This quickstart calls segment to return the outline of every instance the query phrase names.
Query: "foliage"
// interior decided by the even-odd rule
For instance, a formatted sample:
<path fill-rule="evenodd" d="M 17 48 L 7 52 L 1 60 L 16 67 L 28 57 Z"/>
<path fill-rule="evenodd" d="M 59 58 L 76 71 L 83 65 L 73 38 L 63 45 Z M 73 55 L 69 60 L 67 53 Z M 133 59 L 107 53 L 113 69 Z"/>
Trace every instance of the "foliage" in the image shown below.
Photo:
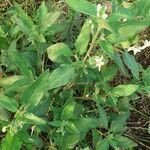
<path fill-rule="evenodd" d="M 29 16 L 16 2 L 8 11 L 0 27 L 0 41 L 2 78 L 0 75 L 0 126 L 3 138 L 0 146 L 2 150 L 18 150 L 22 148 L 31 149 L 37 148 L 66 150 L 73 149 L 85 149 L 108 150 L 109 148 L 118 149 L 132 149 L 138 145 L 124 134 L 128 128 L 126 123 L 130 116 L 130 103 L 137 98 L 137 94 L 142 94 L 149 95 L 150 91 L 150 67 L 144 69 L 137 61 L 132 52 L 128 52 L 128 48 L 139 42 L 138 34 L 150 25 L 150 21 L 149 0 L 137 0 L 133 2 L 128 2 L 117 0 L 111 0 L 111 10 L 102 6 L 98 12 L 97 4 L 84 0 L 65 0 L 64 6 L 68 11 L 67 15 L 63 10 L 55 8 L 49 8 L 48 3 L 43 2 L 39 7 L 33 16 Z M 85 17 L 83 24 L 78 35 L 74 35 L 73 43 L 69 36 L 70 28 L 74 28 L 73 23 L 76 18 L 82 15 Z M 129 79 L 128 81 L 121 83 L 117 85 L 113 84 L 114 79 L 118 74 Z M 105 13 L 108 13 L 108 18 L 104 17 Z M 148 131 L 150 134 L 150 125 Z M 90 140 L 87 139 L 90 135 Z"/>

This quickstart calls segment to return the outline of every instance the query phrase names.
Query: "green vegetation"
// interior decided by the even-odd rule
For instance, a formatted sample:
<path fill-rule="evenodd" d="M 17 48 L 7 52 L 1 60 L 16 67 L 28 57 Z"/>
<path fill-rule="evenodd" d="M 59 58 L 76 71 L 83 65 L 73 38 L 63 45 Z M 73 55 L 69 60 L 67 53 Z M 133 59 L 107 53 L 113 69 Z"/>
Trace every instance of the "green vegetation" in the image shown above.
<path fill-rule="evenodd" d="M 148 38 L 141 39 L 140 34 L 150 26 L 150 0 L 139 0 L 129 1 L 125 0 L 97 1 L 78 0 L 50 1 L 42 1 L 36 2 L 32 0 L 18 1 L 7 1 L 1 2 L 3 7 L 0 11 L 1 20 L 0 25 L 0 48 L 1 52 L 0 59 L 1 64 L 0 81 L 0 137 L 1 141 L 0 145 L 0 149 L 5 150 L 17 150 L 24 149 L 31 150 L 35 149 L 64 150 L 107 150 L 111 149 L 118 150 L 132 150 L 141 147 L 144 149 L 150 149 L 150 111 L 145 110 L 143 111 L 135 107 L 139 102 L 144 102 L 149 106 L 150 88 L 150 70 L 149 63 L 145 66 L 137 60 L 150 46 L 150 42 Z M 133 127 L 130 123 L 138 121 L 139 114 L 141 118 L 141 124 L 145 124 L 144 129 L 147 138 L 141 138 L 131 131 Z M 143 128 L 135 124 L 134 128 Z"/>

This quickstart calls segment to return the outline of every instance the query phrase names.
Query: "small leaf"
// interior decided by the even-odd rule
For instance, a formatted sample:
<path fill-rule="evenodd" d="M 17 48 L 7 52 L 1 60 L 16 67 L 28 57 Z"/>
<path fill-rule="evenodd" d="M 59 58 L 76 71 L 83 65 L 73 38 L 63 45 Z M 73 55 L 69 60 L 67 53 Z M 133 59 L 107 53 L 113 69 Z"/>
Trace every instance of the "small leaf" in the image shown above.
<path fill-rule="evenodd" d="M 66 105 L 63 110 L 62 113 L 62 114 L 61 118 L 65 120 L 68 120 L 72 118 L 74 114 L 74 110 L 76 105 L 76 102 L 74 100 L 70 100 Z"/>
<path fill-rule="evenodd" d="M 113 80 L 113 79 L 117 73 L 118 71 L 118 67 L 116 65 L 112 64 L 113 65 L 108 65 L 106 69 L 101 72 L 103 77 L 103 80 L 108 81 L 106 82 Z"/>
<path fill-rule="evenodd" d="M 17 150 L 21 149 L 22 142 L 21 139 L 18 138 L 17 135 L 12 135 L 8 132 L 5 137 L 2 141 L 2 143 L 0 149 L 3 150 Z"/>
<path fill-rule="evenodd" d="M 101 127 L 103 127 L 107 129 L 108 127 L 108 122 L 107 115 L 103 108 L 98 104 L 96 105 L 98 106 L 99 118 Z"/>
<path fill-rule="evenodd" d="M 15 64 L 19 69 L 23 75 L 24 75 L 31 80 L 33 79 L 33 74 L 30 68 L 31 66 L 29 62 L 26 58 L 22 56 L 22 54 L 16 51 L 13 51 L 13 49 L 10 53 L 11 56 L 13 61 Z"/>
<path fill-rule="evenodd" d="M 92 16 L 96 16 L 97 11 L 96 10 L 96 5 L 91 3 L 86 0 L 65 0 L 68 5 L 73 9 L 78 12 L 81 12 Z"/>
<path fill-rule="evenodd" d="M 88 45 L 90 40 L 90 31 L 91 33 L 90 27 L 91 29 L 90 25 L 89 20 L 86 20 L 84 24 L 78 37 L 76 41 L 75 40 L 75 45 L 76 49 L 79 54 L 80 55 L 84 54 L 87 50 Z"/>
<path fill-rule="evenodd" d="M 125 63 L 128 67 L 129 68 L 130 68 L 133 75 L 138 79 L 139 79 L 139 69 L 138 64 L 135 59 L 135 57 L 131 55 L 127 52 L 126 51 L 123 55 L 123 59 Z"/>
<path fill-rule="evenodd" d="M 64 57 L 69 57 L 73 55 L 72 51 L 70 49 L 66 44 L 62 43 L 56 43 L 58 44 L 51 45 L 51 46 L 47 48 L 47 51 L 49 59 L 50 59 L 55 62 L 62 62 Z"/>
<path fill-rule="evenodd" d="M 13 112 L 16 112 L 19 105 L 15 99 L 11 98 L 8 97 L 4 95 L 0 95 L 0 106 L 5 108 Z"/>
<path fill-rule="evenodd" d="M 58 11 L 53 11 L 48 13 L 44 16 L 43 16 L 41 24 L 39 27 L 39 28 L 42 34 L 43 33 L 46 31 L 47 31 L 48 28 L 53 25 L 60 15 L 60 12 Z"/>
<path fill-rule="evenodd" d="M 143 75 L 143 79 L 145 86 L 149 87 L 150 85 L 150 65 L 145 71 L 144 69 Z"/>
<path fill-rule="evenodd" d="M 118 52 L 115 52 L 114 54 L 114 58 L 113 59 L 118 66 L 122 74 L 126 76 L 127 75 L 128 75 L 127 71 L 120 56 Z"/>
<path fill-rule="evenodd" d="M 31 108 L 30 109 L 36 106 L 37 106 L 37 105 L 40 101 L 42 98 L 44 94 L 47 89 L 48 85 L 48 81 L 49 73 L 48 71 L 45 71 L 42 75 L 27 88 L 23 93 L 21 99 L 21 103 L 27 107 Z"/>
<path fill-rule="evenodd" d="M 46 121 L 36 116 L 32 113 L 26 113 L 24 114 L 25 120 L 22 120 L 25 122 L 31 124 L 41 125 L 45 125 L 48 123 Z"/>
<path fill-rule="evenodd" d="M 100 44 L 100 46 L 103 52 L 107 54 L 105 55 L 108 55 L 112 60 L 114 57 L 114 49 L 110 42 L 106 41 L 102 41 Z"/>
<path fill-rule="evenodd" d="M 5 88 L 10 86 L 12 84 L 19 80 L 21 80 L 25 77 L 17 75 L 16 75 L 12 76 L 6 77 L 0 79 L 0 86 Z"/>
<path fill-rule="evenodd" d="M 126 137 L 124 137 L 120 135 L 116 135 L 114 138 L 115 142 L 116 141 L 118 147 L 119 145 L 119 149 L 120 148 L 123 149 L 121 148 L 128 149 L 134 149 L 132 148 L 137 147 L 137 144 L 133 141 Z"/>
<path fill-rule="evenodd" d="M 122 114 L 118 115 L 116 115 L 111 124 L 110 129 L 111 132 L 118 133 L 122 132 L 123 128 L 124 130 L 125 123 L 129 117 L 130 113 L 128 112 L 123 112 Z"/>
<path fill-rule="evenodd" d="M 75 69 L 70 65 L 63 65 L 61 66 L 57 69 L 53 71 L 49 78 L 49 85 L 48 89 L 50 90 L 51 89 L 57 88 L 63 86 L 67 84 L 75 78 Z"/>
<path fill-rule="evenodd" d="M 133 84 L 129 84 L 127 85 L 118 85 L 118 86 L 113 88 L 112 93 L 117 96 L 129 96 L 135 92 L 139 87 L 138 85 Z"/>
<path fill-rule="evenodd" d="M 109 143 L 107 139 L 106 138 L 101 140 L 97 143 L 96 147 L 96 150 L 109 150 Z"/>
<path fill-rule="evenodd" d="M 32 39 L 36 38 L 37 35 L 38 37 L 38 32 L 36 31 L 36 27 L 33 22 L 32 20 L 22 8 L 16 3 L 14 4 L 17 16 L 15 14 L 13 17 L 14 20 L 18 26 L 19 26 L 23 33 L 24 33 Z"/>

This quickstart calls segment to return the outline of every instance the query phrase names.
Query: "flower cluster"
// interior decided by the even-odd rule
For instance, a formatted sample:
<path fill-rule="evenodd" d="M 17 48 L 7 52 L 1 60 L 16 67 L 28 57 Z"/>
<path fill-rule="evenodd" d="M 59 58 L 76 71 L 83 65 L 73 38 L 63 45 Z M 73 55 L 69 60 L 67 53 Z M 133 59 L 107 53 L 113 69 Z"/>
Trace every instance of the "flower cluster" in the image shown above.
<path fill-rule="evenodd" d="M 150 41 L 146 40 L 145 40 L 143 44 L 145 44 L 143 46 L 139 46 L 139 47 L 134 46 L 130 47 L 127 51 L 133 51 L 134 55 L 136 55 L 139 51 L 140 53 L 142 49 L 143 50 L 148 47 L 150 46 Z"/>

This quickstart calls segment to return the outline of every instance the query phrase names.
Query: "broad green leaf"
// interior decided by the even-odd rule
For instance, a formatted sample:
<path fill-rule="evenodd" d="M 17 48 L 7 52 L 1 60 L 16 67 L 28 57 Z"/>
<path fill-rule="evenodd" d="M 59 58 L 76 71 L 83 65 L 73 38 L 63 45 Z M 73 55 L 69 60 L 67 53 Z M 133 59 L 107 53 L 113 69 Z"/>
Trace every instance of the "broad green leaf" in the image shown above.
<path fill-rule="evenodd" d="M 32 113 L 26 113 L 24 114 L 25 120 L 22 120 L 25 122 L 31 124 L 42 125 L 46 125 L 47 123 L 45 120 L 36 116 Z"/>
<path fill-rule="evenodd" d="M 77 128 L 81 133 L 85 133 L 89 131 L 90 129 L 94 129 L 94 128 L 98 127 L 99 123 L 99 121 L 97 119 L 93 118 L 86 118 L 82 117 L 77 120 L 73 121 L 73 122 Z"/>
<path fill-rule="evenodd" d="M 111 124 L 110 128 L 110 132 L 119 133 L 123 131 L 124 127 L 126 122 L 129 117 L 130 113 L 128 112 L 124 112 L 119 115 L 116 115 Z"/>
<path fill-rule="evenodd" d="M 59 149 L 64 150 L 70 150 L 74 149 L 75 146 L 78 142 L 80 138 L 80 134 L 78 133 L 74 133 L 76 134 L 65 134 L 64 136 L 60 135 L 56 138 L 55 139 L 56 144 L 59 146 Z"/>
<path fill-rule="evenodd" d="M 30 82 L 26 79 L 24 77 L 23 79 L 15 81 L 14 83 L 9 86 L 8 87 L 5 91 L 5 93 L 7 93 L 11 91 L 16 91 L 21 87 L 26 85 Z"/>
<path fill-rule="evenodd" d="M 63 43 L 56 43 L 58 44 L 51 45 L 51 46 L 47 48 L 47 51 L 49 59 L 50 59 L 55 62 L 62 62 L 64 57 L 67 57 L 65 58 L 72 56 L 73 54 L 69 47 L 65 44 Z"/>
<path fill-rule="evenodd" d="M 1 150 L 20 150 L 21 149 L 22 141 L 16 136 L 18 135 L 12 135 L 8 132 L 5 137 L 2 141 L 2 143 L 0 147 Z"/>
<path fill-rule="evenodd" d="M 44 17 L 46 16 L 48 12 L 47 8 L 45 4 L 45 1 L 43 1 L 40 6 L 37 10 L 37 12 L 36 16 L 38 20 L 38 25 L 39 27 L 42 26 L 42 22 Z"/>
<path fill-rule="evenodd" d="M 65 120 L 68 120 L 72 118 L 74 114 L 74 110 L 76 105 L 76 102 L 74 100 L 70 100 L 63 109 L 61 118 Z"/>
<path fill-rule="evenodd" d="M 125 85 L 119 85 L 113 88 L 112 93 L 117 96 L 119 97 L 120 96 L 129 96 L 135 92 L 139 87 L 138 85 L 132 84 L 129 84 Z"/>
<path fill-rule="evenodd" d="M 97 143 L 96 147 L 96 150 L 109 150 L 109 142 L 106 138 L 101 140 Z"/>
<path fill-rule="evenodd" d="M 96 10 L 96 5 L 91 3 L 86 0 L 65 0 L 68 5 L 73 9 L 78 12 L 81 12 L 92 16 L 96 16 L 97 11 Z"/>
<path fill-rule="evenodd" d="M 22 8 L 16 3 L 15 4 L 15 9 L 17 16 L 15 15 L 14 14 L 13 19 L 20 28 L 22 31 L 24 33 L 29 37 L 32 39 L 35 39 L 37 35 L 38 38 L 38 32 L 36 31 L 36 27 L 33 22 L 32 20 Z"/>
<path fill-rule="evenodd" d="M 118 71 L 118 67 L 116 65 L 112 64 L 113 65 L 108 65 L 106 69 L 101 72 L 103 77 L 104 82 L 105 81 L 109 81 L 113 80 L 113 79 L 117 73 Z"/>
<path fill-rule="evenodd" d="M 22 95 L 21 100 L 22 105 L 25 105 L 27 107 L 34 108 L 39 103 L 42 98 L 44 94 L 47 89 L 48 85 L 49 72 L 47 71 L 46 71 L 38 78 L 36 79 L 38 80 L 36 80 L 24 91 Z"/>
<path fill-rule="evenodd" d="M 70 65 L 63 65 L 61 66 L 57 69 L 53 71 L 49 78 L 49 82 L 48 80 L 49 84 L 48 88 L 49 90 L 52 89 L 57 88 L 63 86 L 67 84 L 74 79 L 76 75 L 75 74 L 75 69 Z"/>
<path fill-rule="evenodd" d="M 89 19 L 87 19 L 84 24 L 78 37 L 76 41 L 75 40 L 75 45 L 76 49 L 79 54 L 80 55 L 84 54 L 87 50 L 88 45 L 90 40 L 90 34 L 91 30 L 90 27 L 91 29 L 90 25 L 91 26 L 89 22 Z"/>
<path fill-rule="evenodd" d="M 12 76 L 6 77 L 0 79 L 0 86 L 4 88 L 5 88 L 9 86 L 19 80 L 21 80 L 25 77 L 17 75 L 16 75 Z"/>
<path fill-rule="evenodd" d="M 58 11 L 53 11 L 48 13 L 44 16 L 43 17 L 41 21 L 42 21 L 40 24 L 39 28 L 42 34 L 43 33 L 46 31 L 47 31 L 47 30 L 50 26 L 54 24 L 60 15 L 61 13 Z"/>
<path fill-rule="evenodd" d="M 118 52 L 115 52 L 114 57 L 114 59 L 113 59 L 118 66 L 120 70 L 123 75 L 128 75 L 127 71 L 125 67 L 121 58 L 121 57 Z"/>
<path fill-rule="evenodd" d="M 8 97 L 4 95 L 0 95 L 0 106 L 9 110 L 13 112 L 16 112 L 19 105 L 17 101 L 15 99 Z"/>
<path fill-rule="evenodd" d="M 148 15 L 150 10 L 149 11 L 150 5 L 150 1 L 148 0 L 139 0 L 138 3 L 138 15 L 141 16 L 139 15 L 143 16 L 147 16 Z"/>
<path fill-rule="evenodd" d="M 108 127 L 108 122 L 107 115 L 104 109 L 98 104 L 97 103 L 99 115 L 99 119 L 101 127 L 103 127 L 107 129 Z"/>
<path fill-rule="evenodd" d="M 112 34 L 108 37 L 109 39 L 110 40 L 115 43 L 117 42 L 121 42 L 126 41 L 132 38 L 136 35 L 142 31 L 147 27 L 150 25 L 150 24 L 149 20 L 145 20 L 141 21 L 142 20 L 138 21 L 140 20 L 136 21 L 138 20 L 132 20 L 125 24 L 116 25 L 116 28 L 118 28 L 117 31 L 118 29 L 118 33 L 114 33 Z"/>
<path fill-rule="evenodd" d="M 125 64 L 127 65 L 129 69 L 131 69 L 132 74 L 138 79 L 139 79 L 139 69 L 138 64 L 135 59 L 135 57 L 131 55 L 127 52 L 126 51 L 123 55 L 123 59 Z"/>
<path fill-rule="evenodd" d="M 11 55 L 13 63 L 16 63 L 14 64 L 18 67 L 22 74 L 31 80 L 33 79 L 33 74 L 30 68 L 31 68 L 31 66 L 27 59 L 24 59 L 26 58 L 22 56 L 22 54 L 16 51 L 13 50 L 9 53 L 12 53 L 9 55 Z"/>
<path fill-rule="evenodd" d="M 112 60 L 114 57 L 114 49 L 111 43 L 107 41 L 101 41 L 100 44 L 100 46 L 103 52 L 107 54 L 105 55 L 108 55 Z"/>
<path fill-rule="evenodd" d="M 119 148 L 130 149 L 134 149 L 132 148 L 137 147 L 137 144 L 133 141 L 126 137 L 120 135 L 116 135 L 114 138 L 114 139 L 116 143 Z"/>

